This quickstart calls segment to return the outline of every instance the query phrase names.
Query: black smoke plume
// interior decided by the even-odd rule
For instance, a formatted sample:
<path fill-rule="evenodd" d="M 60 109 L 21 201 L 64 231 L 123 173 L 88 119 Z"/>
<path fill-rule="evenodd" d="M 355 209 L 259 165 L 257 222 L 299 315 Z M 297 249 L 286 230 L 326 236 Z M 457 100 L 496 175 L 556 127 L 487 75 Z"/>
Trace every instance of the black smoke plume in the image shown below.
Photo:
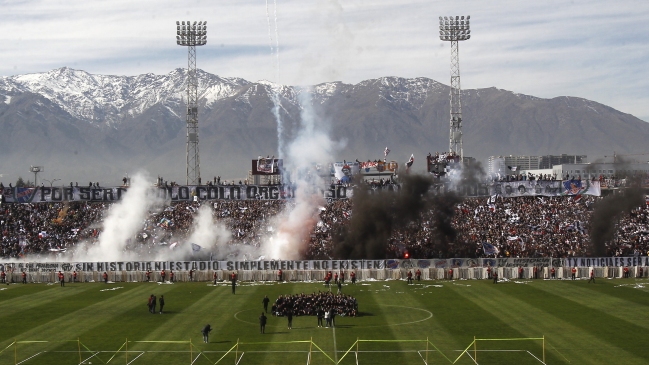
<path fill-rule="evenodd" d="M 633 181 L 630 187 L 625 188 L 622 192 L 610 195 L 597 202 L 594 206 L 594 210 L 590 224 L 590 233 L 591 247 L 590 254 L 595 257 L 610 256 L 613 252 L 608 252 L 606 244 L 614 238 L 615 230 L 615 224 L 623 214 L 628 214 L 635 208 L 645 204 L 644 194 L 639 181 Z"/>
<path fill-rule="evenodd" d="M 352 216 L 348 225 L 342 227 L 333 237 L 333 254 L 336 259 L 383 259 L 387 257 L 389 241 L 394 231 L 398 229 L 404 229 L 409 223 L 419 221 L 421 213 L 433 209 L 434 221 L 435 242 L 429 242 L 430 245 L 440 246 L 443 252 L 447 252 L 447 244 L 455 238 L 456 233 L 452 225 L 452 220 L 455 210 L 455 205 L 462 200 L 454 194 L 435 196 L 429 192 L 433 182 L 431 178 L 420 175 L 407 175 L 403 180 L 401 190 L 397 193 L 390 191 L 375 191 L 365 190 L 360 187 L 354 190 Z"/>

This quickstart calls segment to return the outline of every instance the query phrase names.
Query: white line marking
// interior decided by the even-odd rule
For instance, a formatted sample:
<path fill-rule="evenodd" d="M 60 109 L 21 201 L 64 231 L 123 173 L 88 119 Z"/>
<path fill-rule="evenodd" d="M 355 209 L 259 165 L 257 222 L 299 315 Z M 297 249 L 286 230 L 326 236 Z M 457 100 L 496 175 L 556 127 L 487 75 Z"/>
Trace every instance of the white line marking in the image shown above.
<path fill-rule="evenodd" d="M 90 359 L 96 356 L 101 352 L 97 351 L 93 353 L 93 355 L 83 360 L 79 365 L 84 364 Z"/>
<path fill-rule="evenodd" d="M 20 362 L 16 363 L 16 365 L 21 364 L 24 362 L 25 362 L 39 355 L 45 351 L 42 351 L 38 353 Z"/>
<path fill-rule="evenodd" d="M 144 355 L 144 352 L 141 352 L 141 353 L 129 362 L 128 363 L 127 365 L 131 365 L 130 364 L 141 356 Z"/>

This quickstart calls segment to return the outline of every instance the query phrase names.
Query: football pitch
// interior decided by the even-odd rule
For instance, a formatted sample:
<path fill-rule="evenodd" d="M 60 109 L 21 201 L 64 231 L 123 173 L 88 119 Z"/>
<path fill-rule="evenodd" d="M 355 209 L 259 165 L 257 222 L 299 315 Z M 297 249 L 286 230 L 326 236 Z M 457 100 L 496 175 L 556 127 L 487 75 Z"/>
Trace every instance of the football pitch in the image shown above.
<path fill-rule="evenodd" d="M 360 313 L 359 317 L 336 317 L 335 328 L 318 328 L 316 317 L 294 317 L 292 330 L 287 328 L 287 318 L 269 316 L 265 334 L 260 334 L 258 320 L 265 294 L 273 301 L 280 295 L 327 291 L 323 283 L 240 283 L 234 296 L 228 283 L 213 284 L 203 282 L 181 283 L 66 283 L 64 288 L 55 283 L 0 285 L 0 364 L 280 364 L 571 364 L 649 364 L 649 349 L 646 338 L 649 326 L 649 282 L 644 279 L 598 279 L 594 285 L 582 280 L 514 280 L 493 284 L 489 280 L 424 281 L 409 285 L 404 281 L 369 281 L 343 285 L 343 292 L 357 298 Z M 151 294 L 165 296 L 164 314 L 149 314 L 146 301 Z M 200 331 L 207 322 L 213 327 L 208 343 L 204 343 Z"/>

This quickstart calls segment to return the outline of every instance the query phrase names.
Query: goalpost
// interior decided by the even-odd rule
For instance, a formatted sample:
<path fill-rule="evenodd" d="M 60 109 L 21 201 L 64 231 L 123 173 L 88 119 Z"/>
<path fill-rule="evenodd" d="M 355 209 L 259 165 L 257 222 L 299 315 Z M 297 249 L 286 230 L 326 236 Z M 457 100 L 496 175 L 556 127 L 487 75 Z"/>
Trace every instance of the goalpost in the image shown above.
<path fill-rule="evenodd" d="M 150 356 L 158 357 L 160 351 L 154 348 L 146 350 L 135 344 L 159 344 L 188 346 L 187 350 L 175 351 L 182 357 L 189 355 L 182 363 L 194 364 L 200 357 L 215 365 L 231 359 L 234 354 L 234 364 L 244 364 L 244 349 L 248 349 L 246 358 L 258 356 L 272 352 L 268 347 L 278 345 L 284 347 L 281 352 L 306 354 L 306 365 L 313 364 L 313 355 L 320 353 L 325 362 L 338 365 L 349 356 L 356 357 L 350 361 L 356 364 L 372 363 L 371 356 L 384 356 L 390 353 L 411 353 L 407 356 L 418 356 L 425 365 L 429 365 L 429 353 L 435 353 L 448 363 L 454 364 L 466 357 L 462 364 L 468 362 L 478 364 L 478 357 L 489 363 L 496 361 L 502 363 L 502 353 L 516 353 L 516 356 L 532 356 L 538 363 L 546 364 L 546 336 L 531 338 L 478 338 L 474 336 L 473 340 L 464 350 L 451 350 L 461 352 L 456 358 L 449 357 L 428 338 L 420 340 L 403 340 L 357 339 L 339 359 L 337 354 L 330 355 L 311 339 L 296 341 L 244 342 L 238 339 L 232 347 L 224 351 L 203 351 L 189 340 L 181 341 L 132 341 L 127 339 L 117 350 L 91 350 L 78 339 L 65 341 L 14 341 L 4 349 L 0 349 L 0 356 L 6 351 L 5 358 L 13 351 L 13 364 L 17 365 L 37 357 L 41 360 L 51 360 L 62 356 L 72 360 L 71 356 L 78 357 L 78 364 L 85 364 L 92 360 L 97 360 L 105 364 L 124 362 L 126 364 L 136 363 L 146 358 L 151 361 Z M 537 342 L 534 348 L 525 349 L 518 345 L 511 347 L 489 348 L 486 343 L 528 342 Z M 51 349 L 58 343 L 76 344 L 73 349 L 63 351 Z M 22 345 L 23 351 L 27 347 L 33 350 L 22 358 L 18 357 L 18 345 Z M 285 347 L 295 345 L 304 349 L 296 351 L 287 351 Z M 210 359 L 206 353 L 220 352 L 218 359 Z M 370 349 L 361 349 L 361 344 L 368 344 Z M 40 344 L 44 345 L 44 349 L 33 349 Z M 380 349 L 373 349 L 372 343 L 376 344 Z M 396 346 L 391 352 L 389 343 Z M 111 356 L 106 362 L 104 356 Z M 133 345 L 140 348 L 133 349 Z M 180 358 L 176 358 L 176 364 Z"/>

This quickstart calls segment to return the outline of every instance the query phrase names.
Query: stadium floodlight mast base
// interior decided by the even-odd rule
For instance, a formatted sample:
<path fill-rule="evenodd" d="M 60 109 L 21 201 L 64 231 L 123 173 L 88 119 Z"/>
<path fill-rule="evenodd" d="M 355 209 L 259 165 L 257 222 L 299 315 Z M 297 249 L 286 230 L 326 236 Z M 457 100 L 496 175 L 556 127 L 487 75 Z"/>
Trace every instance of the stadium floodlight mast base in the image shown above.
<path fill-rule="evenodd" d="M 440 16 L 439 21 L 440 41 L 451 41 L 451 68 L 450 72 L 451 76 L 450 91 L 450 124 L 449 147 L 449 152 L 460 156 L 460 161 L 463 161 L 462 122 L 461 95 L 460 77 L 459 56 L 459 50 L 458 46 L 459 42 L 470 39 L 470 16 L 452 16 Z"/>
<path fill-rule="evenodd" d="M 196 185 L 200 183 L 200 166 L 199 149 L 198 126 L 198 84 L 196 64 L 196 46 L 206 45 L 207 21 L 192 22 L 188 21 L 176 21 L 177 29 L 177 45 L 188 47 L 187 99 L 187 112 L 186 116 L 187 130 L 186 173 L 186 185 Z"/>

